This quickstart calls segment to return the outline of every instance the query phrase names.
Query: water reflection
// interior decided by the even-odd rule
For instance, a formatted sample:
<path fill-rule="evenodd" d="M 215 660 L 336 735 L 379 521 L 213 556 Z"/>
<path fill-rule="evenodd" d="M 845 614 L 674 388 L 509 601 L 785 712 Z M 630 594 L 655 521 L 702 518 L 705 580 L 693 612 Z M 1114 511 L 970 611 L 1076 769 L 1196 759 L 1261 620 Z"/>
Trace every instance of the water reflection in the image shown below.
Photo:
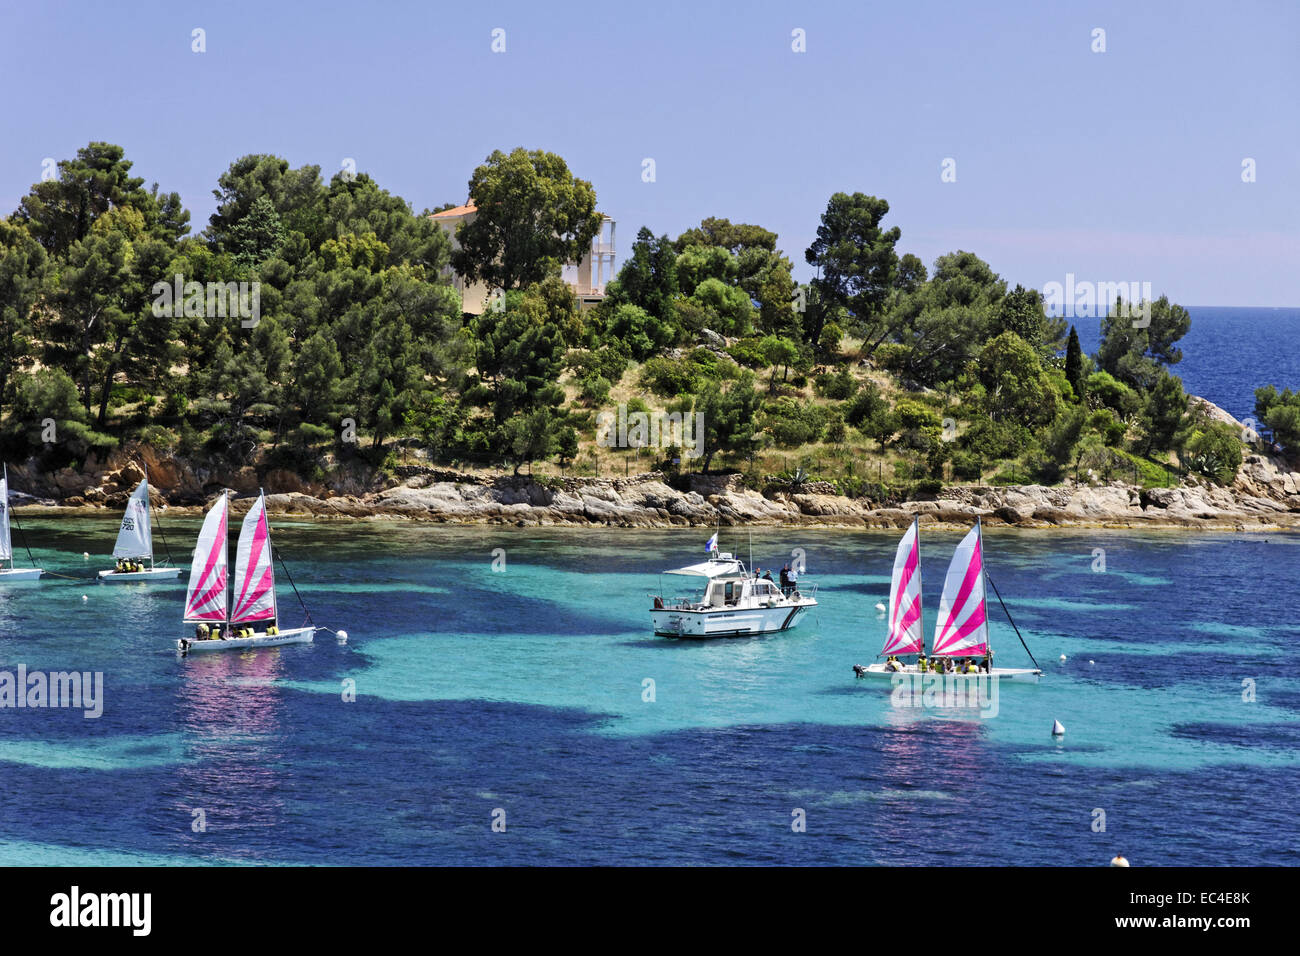
<path fill-rule="evenodd" d="M 193 760 L 179 768 L 172 797 L 189 814 L 202 808 L 207 834 L 184 833 L 184 840 L 197 850 L 204 843 L 222 854 L 260 858 L 273 855 L 276 845 L 283 845 L 284 837 L 275 832 L 287 822 L 287 792 L 293 777 L 286 769 L 291 745 L 283 692 L 277 682 L 283 675 L 284 663 L 278 647 L 246 652 L 215 652 L 190 655 L 181 661 L 182 678 L 177 691 L 176 719 L 184 734 Z"/>

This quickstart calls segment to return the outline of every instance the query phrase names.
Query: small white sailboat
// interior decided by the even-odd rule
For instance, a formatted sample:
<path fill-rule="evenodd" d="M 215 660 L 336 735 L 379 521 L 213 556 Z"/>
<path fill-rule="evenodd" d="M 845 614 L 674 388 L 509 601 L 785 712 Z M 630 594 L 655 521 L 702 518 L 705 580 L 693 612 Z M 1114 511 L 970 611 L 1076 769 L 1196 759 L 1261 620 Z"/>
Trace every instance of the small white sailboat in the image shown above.
<path fill-rule="evenodd" d="M 27 581 L 37 580 L 45 572 L 38 568 L 16 568 L 14 564 L 10 523 L 9 490 L 7 479 L 7 464 L 3 469 L 3 476 L 0 480 L 0 582 Z M 9 568 L 2 566 L 7 560 Z"/>
<path fill-rule="evenodd" d="M 919 553 L 919 519 L 915 519 L 898 546 L 892 578 L 886 641 L 879 655 L 887 660 L 853 668 L 858 677 L 891 677 L 895 674 L 943 673 L 953 677 L 991 675 L 1004 680 L 1038 682 L 1042 672 L 1037 668 L 992 667 L 986 600 L 986 573 L 982 551 L 982 526 L 979 521 L 956 548 L 945 579 L 930 655 L 925 657 Z M 974 665 L 967 672 L 945 669 L 958 658 L 968 660 Z M 917 660 L 906 663 L 897 658 L 901 655 L 917 655 Z M 939 662 L 946 668 L 935 672 L 933 663 Z M 927 660 L 930 666 L 921 669 L 920 660 Z"/>
<path fill-rule="evenodd" d="M 260 495 L 243 520 L 236 550 L 232 607 L 227 593 L 228 497 L 223 492 L 206 515 L 195 549 L 185 604 L 184 623 L 195 625 L 195 636 L 176 640 L 177 648 L 183 655 L 190 652 L 265 647 L 312 642 L 318 627 L 311 625 L 285 630 L 279 630 L 272 553 L 264 494 Z M 266 625 L 260 632 L 257 625 Z"/>
<path fill-rule="evenodd" d="M 155 566 L 154 562 L 148 481 L 146 475 L 129 498 L 113 553 L 118 562 L 115 568 L 98 571 L 98 579 L 105 583 L 118 583 L 141 582 L 175 579 L 179 577 L 181 571 L 180 567 Z M 149 566 L 143 567 L 146 560 Z"/>
<path fill-rule="evenodd" d="M 729 553 L 718 553 L 716 533 L 708 543 L 708 561 L 668 571 L 668 574 L 706 578 L 703 593 L 693 596 L 666 600 L 660 595 L 652 595 L 653 605 L 650 612 L 656 636 L 689 638 L 738 637 L 777 632 L 794 628 L 807 610 L 817 606 L 815 585 L 794 583 L 784 588 L 747 570 L 743 562 Z"/>

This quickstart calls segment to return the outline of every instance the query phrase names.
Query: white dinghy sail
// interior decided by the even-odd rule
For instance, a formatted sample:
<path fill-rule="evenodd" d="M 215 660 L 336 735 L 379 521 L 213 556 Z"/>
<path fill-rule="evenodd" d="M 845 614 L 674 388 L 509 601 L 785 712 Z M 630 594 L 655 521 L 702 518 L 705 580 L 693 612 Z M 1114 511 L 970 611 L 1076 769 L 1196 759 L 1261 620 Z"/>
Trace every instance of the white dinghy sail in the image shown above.
<path fill-rule="evenodd" d="M 113 552 L 117 564 L 115 568 L 100 571 L 98 577 L 101 582 L 124 583 L 178 578 L 181 572 L 179 567 L 155 566 L 148 479 L 147 474 L 129 497 Z"/>
<path fill-rule="evenodd" d="M 44 572 L 38 568 L 19 569 L 14 566 L 11 530 L 10 524 L 11 518 L 9 504 L 9 488 L 7 478 L 7 465 L 5 465 L 0 480 L 0 565 L 7 561 L 9 565 L 8 569 L 0 566 L 0 581 L 25 581 L 38 579 Z"/>
<path fill-rule="evenodd" d="M 918 654 L 923 652 L 922 599 L 922 582 L 919 561 L 919 522 L 916 518 L 898 545 L 892 574 L 888 613 L 889 628 L 881 655 Z"/>

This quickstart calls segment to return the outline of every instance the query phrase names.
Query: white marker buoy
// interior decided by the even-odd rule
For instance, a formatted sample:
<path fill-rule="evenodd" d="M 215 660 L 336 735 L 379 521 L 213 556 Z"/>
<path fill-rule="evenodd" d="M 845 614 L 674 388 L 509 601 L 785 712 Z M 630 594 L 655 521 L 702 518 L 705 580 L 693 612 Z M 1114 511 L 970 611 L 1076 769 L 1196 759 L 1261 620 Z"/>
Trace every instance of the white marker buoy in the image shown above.
<path fill-rule="evenodd" d="M 339 643 L 346 643 L 348 636 L 347 631 L 341 629 L 336 632 L 336 636 Z"/>
<path fill-rule="evenodd" d="M 1065 654 L 1061 654 L 1059 657 L 1059 661 L 1064 662 L 1068 659 L 1067 658 Z"/>
<path fill-rule="evenodd" d="M 1126 858 L 1118 854 L 1112 858 L 1109 865 L 1113 867 L 1129 867 L 1130 865 Z"/>
<path fill-rule="evenodd" d="M 1088 662 L 1089 665 L 1095 665 L 1095 661 L 1091 659 Z"/>
<path fill-rule="evenodd" d="M 1052 736 L 1061 736 L 1065 734 L 1065 729 L 1059 720 L 1054 720 L 1052 728 Z"/>
<path fill-rule="evenodd" d="M 84 601 L 88 601 L 88 596 L 84 594 L 82 596 L 82 600 Z"/>
<path fill-rule="evenodd" d="M 875 606 L 875 609 L 879 612 L 886 612 L 886 604 L 878 602 Z"/>
<path fill-rule="evenodd" d="M 89 560 L 89 556 L 88 552 L 83 552 L 83 559 L 85 560 Z"/>

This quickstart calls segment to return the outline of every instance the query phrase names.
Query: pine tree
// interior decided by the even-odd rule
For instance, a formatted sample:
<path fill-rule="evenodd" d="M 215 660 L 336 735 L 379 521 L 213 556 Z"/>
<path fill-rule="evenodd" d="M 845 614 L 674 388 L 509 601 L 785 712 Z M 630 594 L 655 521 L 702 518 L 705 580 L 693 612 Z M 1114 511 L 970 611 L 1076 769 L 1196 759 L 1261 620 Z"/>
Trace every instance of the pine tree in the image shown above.
<path fill-rule="evenodd" d="M 1083 380 L 1083 368 L 1081 347 L 1075 326 L 1071 326 L 1067 346 L 1065 368 L 1066 377 L 1074 391 L 1077 400 L 1082 400 L 1084 387 Z"/>

